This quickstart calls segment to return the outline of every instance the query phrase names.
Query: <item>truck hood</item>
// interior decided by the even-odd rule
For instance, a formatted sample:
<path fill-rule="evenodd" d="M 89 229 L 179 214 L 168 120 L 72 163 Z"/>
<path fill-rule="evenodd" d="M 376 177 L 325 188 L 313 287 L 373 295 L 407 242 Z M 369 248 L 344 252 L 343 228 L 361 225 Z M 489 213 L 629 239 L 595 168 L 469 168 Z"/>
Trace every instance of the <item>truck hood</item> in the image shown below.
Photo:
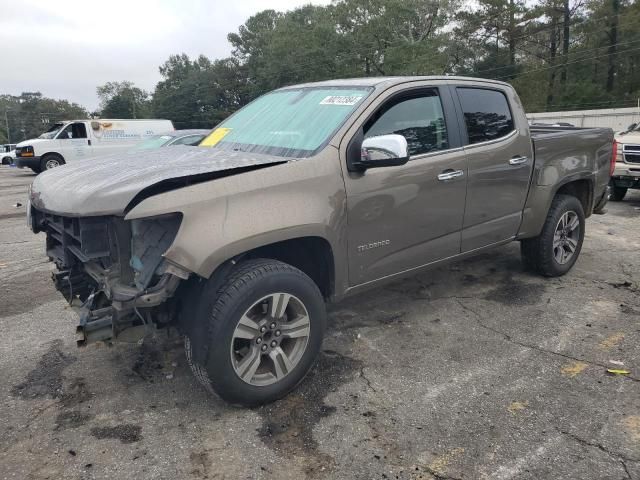
<path fill-rule="evenodd" d="M 72 216 L 121 215 L 136 195 L 148 187 L 169 181 L 176 181 L 178 187 L 187 183 L 180 183 L 179 179 L 202 181 L 215 177 L 215 171 L 233 175 L 233 170 L 244 172 L 247 168 L 282 163 L 293 159 L 254 153 L 240 152 L 200 147 L 182 146 L 172 146 L 153 150 L 125 152 L 98 158 L 92 158 L 81 160 L 46 171 L 37 176 L 31 187 L 30 199 L 33 206 L 49 212 Z"/>
<path fill-rule="evenodd" d="M 615 135 L 616 141 L 621 144 L 640 144 L 640 132 L 636 131 L 626 133 L 619 133 Z"/>
<path fill-rule="evenodd" d="M 21 142 L 16 145 L 16 149 L 24 146 L 34 146 L 34 147 L 45 142 L 51 142 L 51 139 L 39 139 L 36 138 L 27 140 Z"/>

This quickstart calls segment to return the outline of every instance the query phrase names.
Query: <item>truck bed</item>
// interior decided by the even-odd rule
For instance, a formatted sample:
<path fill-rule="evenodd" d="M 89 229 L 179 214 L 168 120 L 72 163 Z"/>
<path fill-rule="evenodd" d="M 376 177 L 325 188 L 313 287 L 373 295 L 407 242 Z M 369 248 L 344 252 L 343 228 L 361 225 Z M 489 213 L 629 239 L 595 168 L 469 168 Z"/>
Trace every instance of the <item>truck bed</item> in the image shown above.
<path fill-rule="evenodd" d="M 609 180 L 609 168 L 611 160 L 611 145 L 613 141 L 613 131 L 609 128 L 598 128 L 530 126 L 530 133 L 534 154 L 534 176 L 532 184 L 537 186 L 556 185 L 559 177 L 564 176 L 568 178 L 575 177 L 581 174 L 587 174 L 593 182 L 594 200 L 598 200 L 606 190 Z M 587 216 L 592 212 L 586 211 Z"/>
<path fill-rule="evenodd" d="M 530 135 L 532 139 L 537 139 L 549 137 L 568 136 L 574 136 L 580 134 L 586 134 L 588 135 L 602 133 L 612 131 L 608 128 L 586 127 L 554 126 L 546 126 L 534 125 L 530 127 Z"/>

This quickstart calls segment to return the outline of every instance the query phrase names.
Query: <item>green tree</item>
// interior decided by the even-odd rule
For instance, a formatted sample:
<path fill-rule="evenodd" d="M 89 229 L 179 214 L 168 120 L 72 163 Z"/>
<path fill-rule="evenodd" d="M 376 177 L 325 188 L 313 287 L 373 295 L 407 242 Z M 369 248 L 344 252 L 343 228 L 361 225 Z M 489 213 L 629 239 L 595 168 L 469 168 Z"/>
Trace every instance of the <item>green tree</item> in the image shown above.
<path fill-rule="evenodd" d="M 108 82 L 102 86 L 98 86 L 96 90 L 98 96 L 100 100 L 100 105 L 101 109 L 100 114 L 102 118 L 122 118 L 126 119 L 149 118 L 151 110 L 151 105 L 149 94 L 145 91 L 137 87 L 130 81 L 124 81 L 120 82 Z"/>
<path fill-rule="evenodd" d="M 334 0 L 327 6 L 308 5 L 286 12 L 265 10 L 252 16 L 228 37 L 232 50 L 232 57 L 214 61 L 202 56 L 193 60 L 184 54 L 173 56 L 159 68 L 162 78 L 154 91 L 153 108 L 156 115 L 173 119 L 179 127 L 210 126 L 260 94 L 285 85 L 335 78 L 384 75 L 460 74 L 507 80 L 517 89 L 527 109 L 532 111 L 630 104 L 638 96 L 640 85 L 639 65 L 640 37 L 640 2 L 635 0 L 479 0 L 471 4 L 457 0 Z"/>
<path fill-rule="evenodd" d="M 535 5 L 521 0 L 479 0 L 475 9 L 463 9 L 457 14 L 458 24 L 455 33 L 459 40 L 468 45 L 466 52 L 469 56 L 469 63 L 463 73 L 490 78 L 499 77 L 508 81 L 517 77 L 519 71 L 529 59 L 535 59 L 540 57 L 538 41 L 530 42 L 530 35 L 540 28 L 535 17 L 544 17 L 542 13 L 536 10 Z"/>
<path fill-rule="evenodd" d="M 422 0 L 341 0 L 334 2 L 336 10 L 335 16 L 338 29 L 348 41 L 349 51 L 354 54 L 358 75 L 411 75 L 440 74 L 459 67 L 459 53 L 451 44 L 451 35 L 442 29 L 453 20 L 458 2 L 451 0 L 436 1 Z"/>
<path fill-rule="evenodd" d="M 18 96 L 8 95 L 0 95 L 0 143 L 8 143 L 7 126 L 5 120 L 5 111 L 8 122 L 11 143 L 16 143 L 27 139 L 36 137 L 48 129 L 50 124 L 57 121 L 88 118 L 88 113 L 82 106 L 63 100 L 57 100 L 45 97 L 39 92 L 25 92 Z"/>
<path fill-rule="evenodd" d="M 246 76 L 243 68 L 237 59 L 231 58 L 219 60 L 212 62 L 203 55 L 192 61 L 186 54 L 173 55 L 159 68 L 163 79 L 157 84 L 153 98 L 153 111 L 155 116 L 172 120 L 177 128 L 210 128 L 248 101 Z"/>

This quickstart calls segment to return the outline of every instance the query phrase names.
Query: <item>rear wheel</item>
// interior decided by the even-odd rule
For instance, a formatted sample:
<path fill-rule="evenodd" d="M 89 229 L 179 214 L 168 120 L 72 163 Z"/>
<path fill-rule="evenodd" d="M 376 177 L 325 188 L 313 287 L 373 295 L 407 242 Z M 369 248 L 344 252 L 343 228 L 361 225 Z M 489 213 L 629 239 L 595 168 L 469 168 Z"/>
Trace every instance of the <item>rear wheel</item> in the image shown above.
<path fill-rule="evenodd" d="M 612 184 L 609 199 L 613 201 L 622 201 L 624 198 L 627 192 L 627 187 L 620 187 L 613 185 Z"/>
<path fill-rule="evenodd" d="M 568 272 L 574 265 L 580 253 L 585 233 L 585 220 L 583 208 L 581 202 L 575 197 L 567 195 L 558 195 L 554 198 L 541 233 L 537 238 L 521 240 L 521 253 L 525 267 L 546 276 L 561 276 Z"/>
<path fill-rule="evenodd" d="M 192 343 L 188 338 L 185 342 L 187 358 L 197 379 L 210 391 L 214 391 L 229 403 L 252 406 L 271 402 L 287 394 L 302 380 L 311 367 L 321 346 L 326 320 L 324 300 L 316 284 L 304 273 L 292 266 L 276 260 L 257 259 L 244 262 L 231 272 L 226 282 L 217 292 L 211 308 L 202 310 L 209 313 L 209 317 L 196 320 L 208 322 L 209 339 L 205 344 L 208 353 L 196 357 L 207 358 L 206 365 L 196 364 L 192 350 Z M 213 299 L 203 298 L 199 301 L 209 302 Z"/>
<path fill-rule="evenodd" d="M 43 156 L 41 160 L 40 171 L 48 170 L 63 165 L 65 162 L 61 155 L 56 154 L 52 153 L 51 154 L 47 154 Z"/>

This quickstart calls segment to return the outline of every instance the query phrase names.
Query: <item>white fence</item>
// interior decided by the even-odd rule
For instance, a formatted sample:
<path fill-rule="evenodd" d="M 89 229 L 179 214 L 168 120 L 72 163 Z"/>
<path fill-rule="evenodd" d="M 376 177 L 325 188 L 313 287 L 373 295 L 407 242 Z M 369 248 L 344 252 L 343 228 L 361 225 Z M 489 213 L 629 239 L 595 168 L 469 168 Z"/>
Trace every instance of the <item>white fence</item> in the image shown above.
<path fill-rule="evenodd" d="M 630 124 L 640 122 L 640 108 L 634 107 L 632 108 L 625 108 L 573 111 L 534 113 L 527 114 L 527 118 L 531 121 L 542 123 L 547 123 L 566 122 L 578 127 L 608 127 L 616 131 L 626 130 Z"/>

